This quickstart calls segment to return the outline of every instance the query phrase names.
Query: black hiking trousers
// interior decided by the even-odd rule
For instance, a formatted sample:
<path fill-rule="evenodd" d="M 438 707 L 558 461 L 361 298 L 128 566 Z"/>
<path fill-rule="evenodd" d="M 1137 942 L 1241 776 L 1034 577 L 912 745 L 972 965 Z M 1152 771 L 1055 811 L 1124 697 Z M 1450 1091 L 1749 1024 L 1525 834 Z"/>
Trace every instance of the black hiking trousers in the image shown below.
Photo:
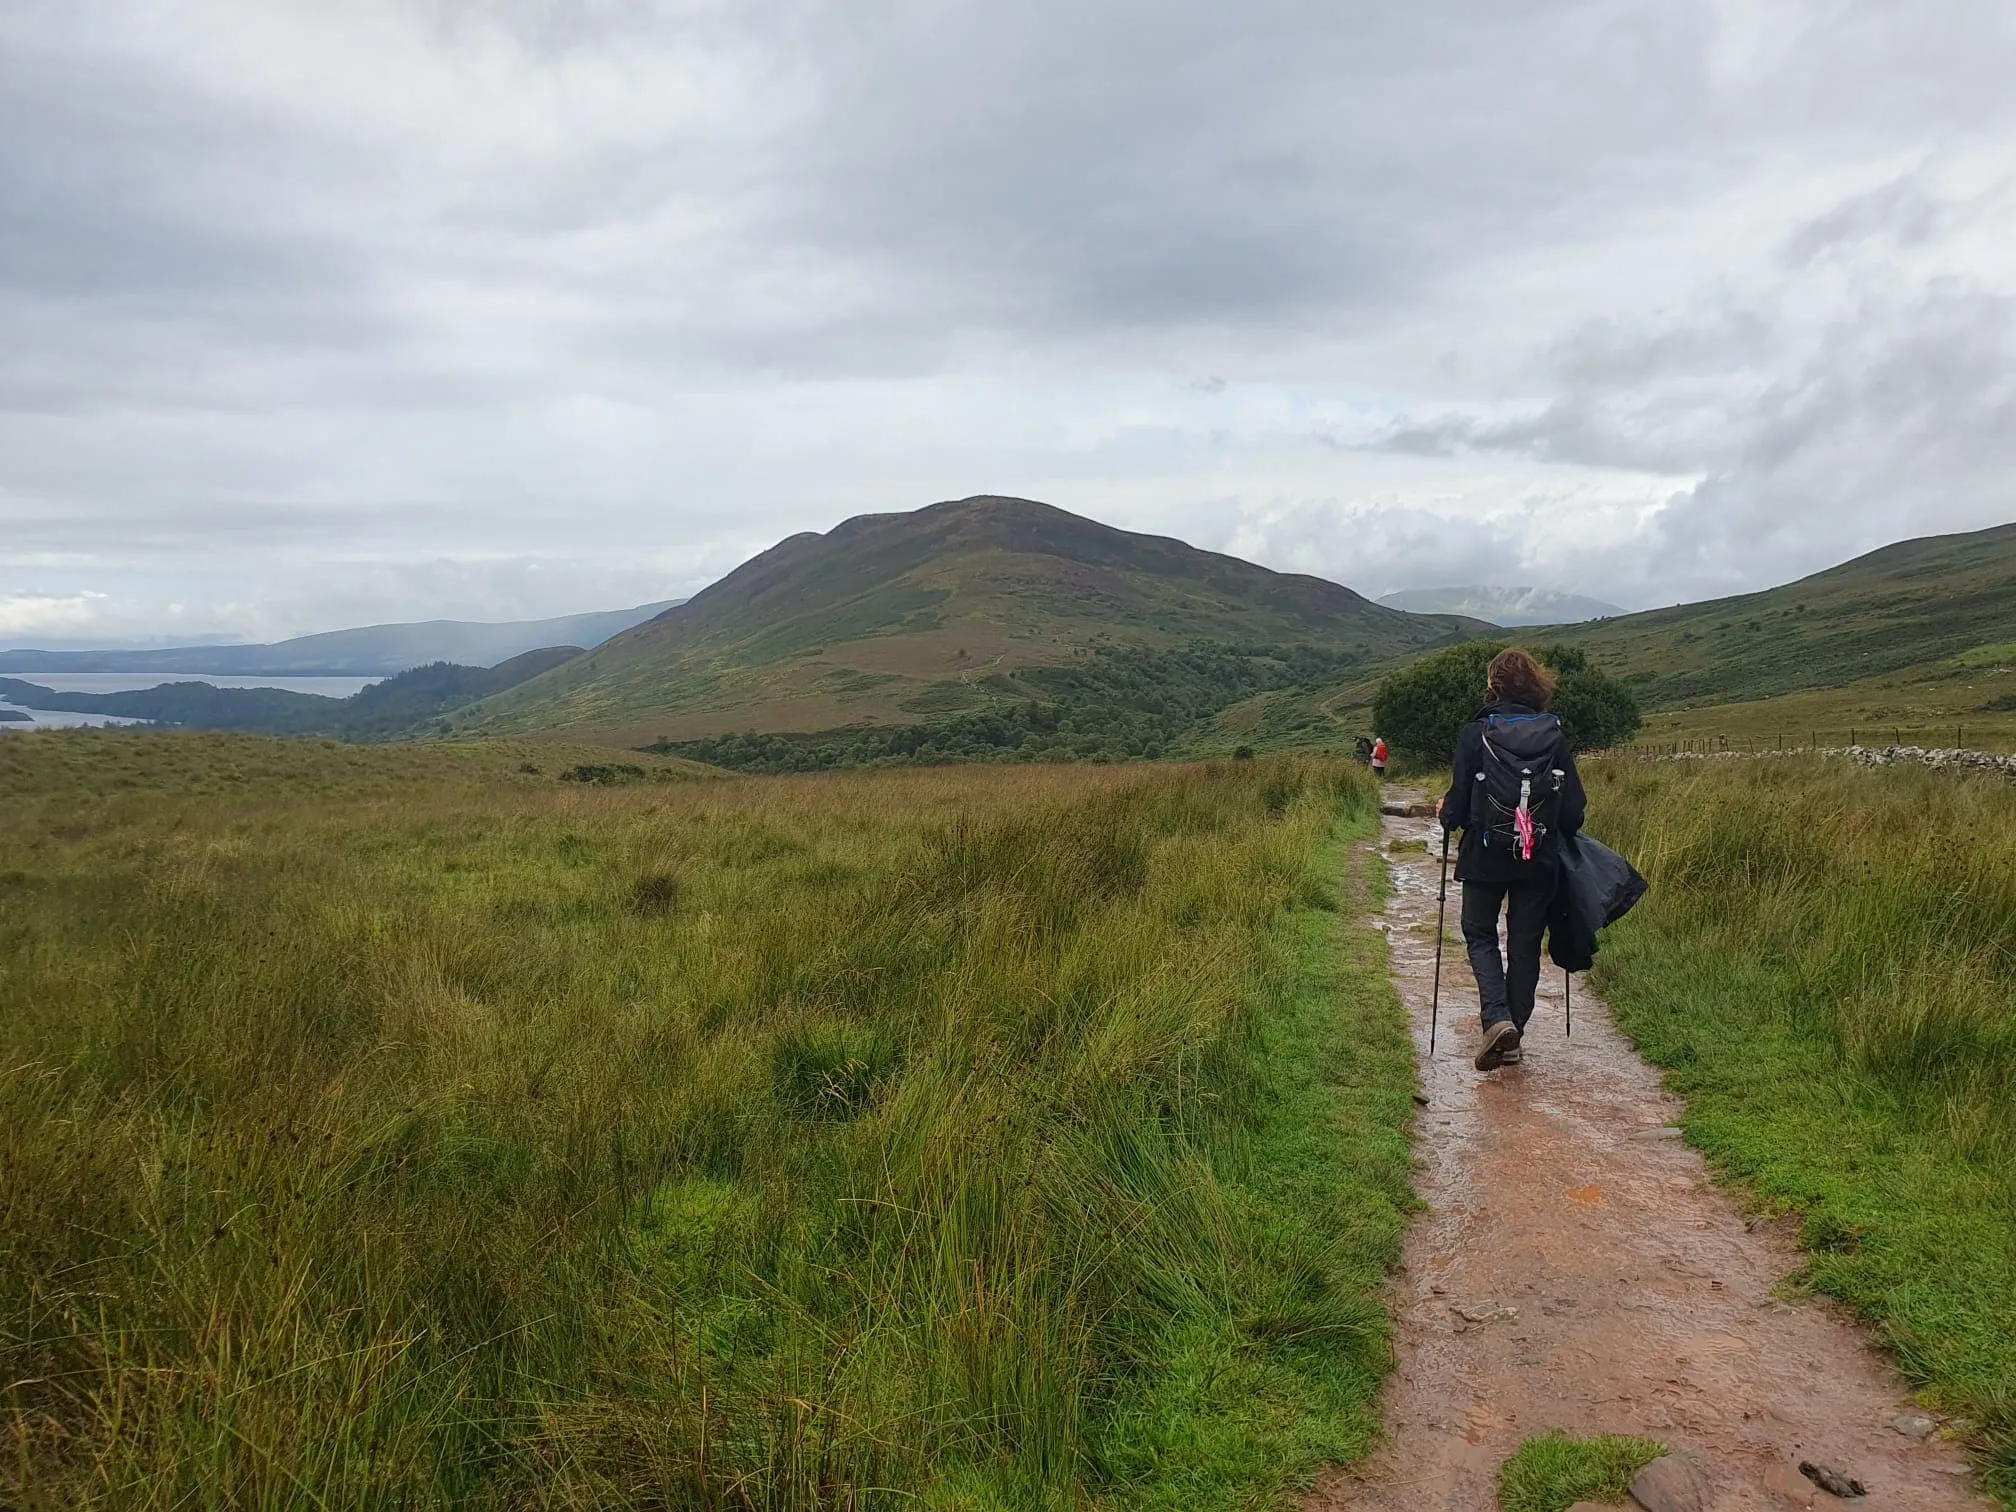
<path fill-rule="evenodd" d="M 1554 867 L 1543 867 L 1535 877 L 1516 880 L 1465 880 L 1462 884 L 1461 925 L 1469 960 L 1479 988 L 1483 1027 L 1508 1019 L 1523 1033 L 1533 1011 L 1541 964 L 1542 939 L 1556 880 Z M 1502 907 L 1506 916 L 1504 955 L 1501 959 L 1498 923 Z"/>

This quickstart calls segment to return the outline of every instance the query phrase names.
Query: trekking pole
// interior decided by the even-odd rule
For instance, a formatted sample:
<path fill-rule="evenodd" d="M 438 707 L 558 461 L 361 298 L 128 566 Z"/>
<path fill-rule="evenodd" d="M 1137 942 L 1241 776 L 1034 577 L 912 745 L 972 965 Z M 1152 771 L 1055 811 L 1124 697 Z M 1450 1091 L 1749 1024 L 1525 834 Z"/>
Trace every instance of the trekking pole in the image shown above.
<path fill-rule="evenodd" d="M 1434 1056 L 1439 1015 L 1439 981 L 1443 947 L 1444 920 L 1446 904 L 1449 840 L 1449 832 L 1445 827 L 1441 859 L 1441 868 L 1438 889 L 1438 920 L 1433 987 L 1431 995 L 1431 1028 L 1430 1057 Z"/>
<path fill-rule="evenodd" d="M 1572 1037 L 1572 974 L 1564 968 L 1564 1006 L 1566 1018 L 1565 1037 Z"/>

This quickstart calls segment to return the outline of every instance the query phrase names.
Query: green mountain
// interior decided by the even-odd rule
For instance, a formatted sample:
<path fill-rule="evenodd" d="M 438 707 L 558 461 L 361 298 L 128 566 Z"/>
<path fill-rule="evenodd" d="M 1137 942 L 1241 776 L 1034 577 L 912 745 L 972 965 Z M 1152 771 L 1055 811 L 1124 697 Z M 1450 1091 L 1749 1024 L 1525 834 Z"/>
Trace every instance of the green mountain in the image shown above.
<path fill-rule="evenodd" d="M 1190 669 L 1186 687 L 1203 679 L 1235 698 L 1311 668 L 1292 648 L 1312 650 L 1328 672 L 1383 663 L 1487 629 L 1472 620 L 1391 611 L 1323 578 L 1277 572 L 1168 538 L 1125 532 L 1031 500 L 986 496 L 846 521 L 829 532 L 789 537 L 685 603 L 612 639 L 591 654 L 463 711 L 453 722 L 458 733 L 563 732 L 622 745 L 874 725 L 924 725 L 1054 698 L 1056 672 L 1073 669 L 1102 686 L 1138 688 L 1154 676 L 1140 657 L 1173 656 L 1198 645 L 1274 648 L 1257 667 Z"/>
<path fill-rule="evenodd" d="M 2016 640 L 2016 523 L 1969 533 L 1927 537 L 1897 543 L 1784 586 L 1754 593 L 1524 634 L 1532 640 L 1557 640 L 1582 647 L 1605 669 L 1624 676 L 1648 708 L 1757 700 L 1812 689 L 1831 688 L 1952 659 L 1983 644 Z"/>

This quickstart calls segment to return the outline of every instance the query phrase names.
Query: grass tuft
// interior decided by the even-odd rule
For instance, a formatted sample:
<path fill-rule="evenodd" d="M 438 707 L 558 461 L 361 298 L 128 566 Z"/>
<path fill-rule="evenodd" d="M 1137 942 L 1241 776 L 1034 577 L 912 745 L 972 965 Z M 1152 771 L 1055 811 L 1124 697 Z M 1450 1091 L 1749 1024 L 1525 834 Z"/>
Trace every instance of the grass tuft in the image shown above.
<path fill-rule="evenodd" d="M 1623 1504 L 1628 1498 L 1630 1481 L 1637 1471 L 1666 1452 L 1664 1444 L 1644 1439 L 1609 1434 L 1577 1439 L 1556 1429 L 1526 1440 L 1501 1469 L 1497 1488 L 1501 1512 L 1562 1512 L 1580 1500 Z"/>

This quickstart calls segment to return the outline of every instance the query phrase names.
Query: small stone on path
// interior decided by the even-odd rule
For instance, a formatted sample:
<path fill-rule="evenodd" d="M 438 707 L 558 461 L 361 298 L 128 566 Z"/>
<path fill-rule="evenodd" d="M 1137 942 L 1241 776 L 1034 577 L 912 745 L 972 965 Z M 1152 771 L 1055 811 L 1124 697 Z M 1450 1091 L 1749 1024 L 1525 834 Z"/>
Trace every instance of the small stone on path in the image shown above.
<path fill-rule="evenodd" d="M 1646 1512 L 1709 1512 L 1713 1492 L 1706 1471 L 1695 1456 L 1681 1451 L 1655 1460 L 1639 1471 L 1630 1484 L 1631 1497 Z"/>
<path fill-rule="evenodd" d="M 1867 1489 L 1860 1481 L 1833 1467 L 1802 1461 L 1799 1466 L 1801 1474 L 1825 1491 L 1837 1497 L 1845 1499 L 1867 1496 Z"/>
<path fill-rule="evenodd" d="M 1630 1137 L 1637 1140 L 1664 1140 L 1684 1138 L 1684 1130 L 1676 1126 L 1663 1126 L 1642 1130 L 1634 1134 Z"/>
<path fill-rule="evenodd" d="M 1820 1492 L 1788 1463 L 1778 1462 L 1768 1467 L 1763 1480 L 1764 1490 L 1772 1495 L 1780 1504 L 1799 1509 L 1809 1509 L 1814 1507 Z"/>
<path fill-rule="evenodd" d="M 1934 1420 L 1927 1416 L 1912 1414 L 1901 1414 L 1890 1419 L 1890 1424 L 1896 1431 L 1909 1437 L 1920 1438 L 1929 1436 L 1937 1426 Z"/>

